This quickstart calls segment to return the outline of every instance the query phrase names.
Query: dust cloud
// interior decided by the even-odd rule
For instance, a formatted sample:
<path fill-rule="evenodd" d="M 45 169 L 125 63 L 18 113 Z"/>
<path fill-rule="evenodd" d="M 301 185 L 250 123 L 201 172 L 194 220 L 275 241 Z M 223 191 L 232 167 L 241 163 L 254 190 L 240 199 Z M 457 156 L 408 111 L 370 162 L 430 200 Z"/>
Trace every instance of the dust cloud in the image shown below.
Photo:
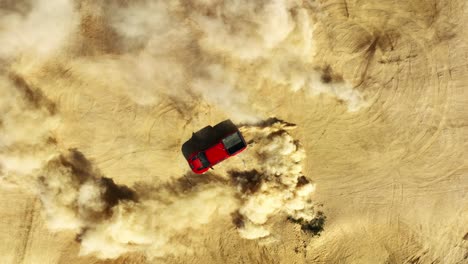
<path fill-rule="evenodd" d="M 254 162 L 245 162 L 243 171 L 229 171 L 241 193 L 242 204 L 238 211 L 235 221 L 239 228 L 240 235 L 245 238 L 250 239 L 260 238 L 269 236 L 268 220 L 273 216 L 283 213 L 296 220 L 311 221 L 316 215 L 315 206 L 310 197 L 316 186 L 302 174 L 303 161 L 305 158 L 305 153 L 299 142 L 295 141 L 287 131 L 296 127 L 280 120 L 270 119 L 261 126 L 244 126 L 240 128 L 244 133 L 246 138 L 251 140 L 249 151 L 245 159 Z"/>
<path fill-rule="evenodd" d="M 241 128 L 250 140 L 251 150 L 246 158 L 252 161 L 245 170 L 230 170 L 227 174 L 211 174 L 202 179 L 195 177 L 182 177 L 172 183 L 156 186 L 137 185 L 132 188 L 116 185 L 112 179 L 104 177 L 82 153 L 73 149 L 50 158 L 37 174 L 32 191 L 36 193 L 42 202 L 44 217 L 49 228 L 54 231 L 70 230 L 76 233 L 81 246 L 80 253 L 84 255 L 91 254 L 101 258 L 116 258 L 123 254 L 136 251 L 144 253 L 148 258 L 163 257 L 167 255 L 190 254 L 193 250 L 197 235 L 195 231 L 219 218 L 228 218 L 232 216 L 241 237 L 249 239 L 264 238 L 270 235 L 270 217 L 278 215 L 307 222 L 313 220 L 316 215 L 310 195 L 314 190 L 314 185 L 302 175 L 302 161 L 306 155 L 298 142 L 293 140 L 286 129 L 291 129 L 292 125 L 275 119 L 271 124 L 258 126 L 250 125 Z M 180 236 L 190 236 L 182 242 L 179 240 Z"/>
<path fill-rule="evenodd" d="M 187 239 L 185 243 L 174 239 L 179 236 L 190 234 L 202 225 L 209 224 L 215 217 L 226 216 L 238 205 L 232 189 L 213 181 L 193 186 L 188 190 L 178 183 L 167 185 L 132 189 L 125 186 L 116 185 L 112 179 L 103 177 L 79 151 L 72 150 L 50 160 L 40 173 L 37 190 L 43 205 L 48 226 L 53 230 L 70 230 L 77 233 L 77 238 L 81 245 L 81 254 L 94 254 L 101 258 L 115 258 L 127 252 L 138 251 L 145 253 L 151 258 L 183 252 L 190 252 L 191 246 L 186 243 L 192 239 Z"/>
<path fill-rule="evenodd" d="M 242 223 L 238 227 L 241 237 L 251 239 L 269 236 L 268 221 L 271 216 L 281 213 L 296 218 L 311 220 L 314 216 L 310 199 L 313 185 L 307 182 L 299 186 L 297 181 L 301 176 L 301 163 L 305 156 L 304 152 L 284 129 L 288 125 L 279 121 L 267 126 L 244 126 L 245 134 L 256 145 L 252 147 L 252 167 L 244 171 L 232 170 L 222 176 L 225 180 L 205 182 L 184 190 L 178 181 L 168 185 L 134 189 L 118 185 L 110 178 L 106 178 L 78 149 L 63 150 L 58 144 L 54 134 L 61 122 L 60 112 L 55 103 L 28 79 L 35 67 L 41 67 L 62 54 L 69 43 L 64 42 L 77 30 L 76 18 L 78 14 L 67 0 L 35 3 L 24 17 L 13 12 L 8 20 L 11 31 L 3 32 L 1 36 L 9 41 L 9 45 L 3 46 L 2 57 L 7 66 L 2 73 L 2 119 L 1 154 L 2 182 L 25 188 L 38 196 L 42 204 L 42 213 L 50 230 L 55 231 L 69 230 L 75 232 L 81 245 L 81 255 L 93 254 L 101 258 L 115 258 L 123 254 L 136 251 L 145 253 L 149 258 L 190 252 L 193 247 L 176 239 L 197 229 L 219 217 L 229 218 L 236 212 Z M 188 36 L 188 29 L 161 37 L 157 32 L 169 29 L 167 25 L 158 29 L 154 27 L 169 17 L 165 10 L 171 8 L 162 2 L 155 7 L 149 6 L 150 11 L 158 10 L 160 17 L 147 27 L 139 25 L 141 21 L 125 22 L 128 17 L 141 17 L 129 14 L 148 11 L 147 7 L 124 9 L 118 12 L 129 12 L 116 17 L 124 20 L 110 22 L 131 41 L 124 45 L 131 50 L 133 41 L 145 43 L 141 58 L 129 52 L 118 58 L 83 59 L 78 61 L 72 70 L 86 76 L 91 73 L 110 74 L 125 72 L 115 83 L 127 83 L 136 88 L 122 91 L 139 104 L 154 104 L 157 97 L 164 95 L 183 101 L 183 84 L 167 72 L 155 72 L 151 69 L 165 69 L 183 76 L 189 74 L 185 58 L 166 58 L 173 51 L 163 50 L 178 48 L 168 44 L 175 37 Z M 234 116 L 245 122 L 259 122 L 259 117 L 250 111 L 235 110 L 246 102 L 246 95 L 236 91 L 239 75 L 231 68 L 214 63 L 206 64 L 193 78 L 191 89 L 208 103 L 236 113 Z M 280 3 L 265 9 L 265 15 L 277 12 L 287 15 L 284 5 Z M 258 190 L 246 190 L 243 181 L 252 177 L 256 178 Z M 265 44 L 273 48 L 284 36 L 268 39 Z M 34 30 L 33 39 L 15 35 L 18 31 L 26 33 Z M 51 24 L 35 30 L 30 27 L 44 20 Z M 53 9 L 64 10 L 60 16 L 47 19 Z M 146 54 L 153 51 L 151 44 L 163 48 L 156 54 Z M 62 15 L 70 17 L 71 23 L 58 23 L 64 19 Z M 181 43 L 180 49 L 185 49 L 191 39 Z M 29 56 L 41 58 L 30 65 Z M 134 63 L 137 67 L 131 70 L 126 62 Z M 149 35 L 158 39 L 140 40 Z M 171 88 L 160 90 L 157 85 Z M 97 71 L 100 66 L 109 71 Z M 144 86 L 152 82 L 151 89 Z M 264 48 L 261 43 L 257 51 Z"/>
<path fill-rule="evenodd" d="M 119 54 L 74 60 L 71 66 L 74 71 L 89 78 L 104 77 L 118 89 L 140 104 L 157 104 L 165 97 L 169 97 L 186 106 L 190 106 L 201 100 L 230 115 L 236 121 L 258 121 L 264 118 L 255 107 L 249 104 L 247 99 L 251 89 L 256 89 L 266 82 L 279 87 L 289 87 L 292 91 L 305 90 L 310 96 L 322 94 L 330 95 L 347 103 L 350 111 L 356 111 L 365 106 L 363 96 L 344 80 L 324 82 L 320 77 L 322 73 L 318 66 L 314 64 L 313 21 L 310 14 L 311 10 L 299 2 L 279 0 L 270 2 L 232 1 L 191 1 L 187 2 L 139 1 L 130 5 L 113 3 L 105 9 L 86 2 L 85 7 L 89 5 L 106 21 L 115 33 L 119 45 L 116 49 Z M 189 112 L 186 107 L 181 112 Z"/>
<path fill-rule="evenodd" d="M 4 181 L 25 185 L 40 196 L 49 228 L 56 230 L 70 229 L 80 233 L 83 254 L 94 253 L 101 257 L 116 257 L 129 251 L 140 250 L 151 252 L 148 256 L 157 256 L 175 252 L 177 247 L 170 241 L 175 234 L 208 222 L 215 211 L 222 215 L 237 211 L 243 222 L 239 228 L 241 236 L 251 239 L 268 236 L 267 220 L 273 215 L 283 212 L 295 218 L 312 219 L 314 215 L 309 197 L 314 187 L 308 182 L 298 186 L 304 152 L 281 127 L 281 122 L 270 128 L 245 128 L 255 144 L 253 159 L 263 165 L 243 171 L 229 171 L 241 187 L 243 178 L 257 177 L 258 191 L 242 191 L 239 200 L 229 184 L 208 186 L 189 195 L 166 194 L 171 204 L 166 205 L 157 199 L 136 200 L 137 193 L 129 188 L 132 198 L 117 197 L 112 202 L 104 200 L 116 186 L 111 179 L 105 178 L 91 166 L 81 152 L 60 149 L 53 135 L 60 123 L 60 110 L 33 83 L 38 69 L 50 67 L 50 63 L 64 63 L 71 73 L 86 79 L 103 78 L 104 82 L 112 83 L 116 90 L 140 105 L 154 105 L 166 98 L 176 101 L 181 113 L 187 115 L 196 103 L 204 102 L 230 114 L 234 120 L 245 122 L 260 122 L 261 116 L 247 103 L 248 91 L 244 88 L 258 86 L 260 82 L 271 81 L 295 90 L 316 86 L 315 93 L 332 93 L 340 99 L 347 97 L 335 92 L 336 88 L 310 76 L 319 76 L 318 70 L 313 69 L 313 22 L 309 15 L 310 11 L 298 2 L 290 1 L 254 2 L 216 1 L 169 2 L 159 1 L 139 1 L 132 4 L 113 3 L 106 7 L 101 4 L 83 1 L 78 4 L 64 0 L 6 3 L 9 8 L 2 9 L 1 23 L 5 29 L 0 34 L 3 44 L 0 53 L 4 66 L 1 89 L 7 100 L 3 101 L 2 133 L 2 177 Z M 99 17 L 115 32 L 117 44 L 115 50 L 101 56 L 88 56 L 69 59 L 67 54 L 77 52 L 76 43 L 83 40 L 79 33 L 88 17 Z M 253 84 L 251 76 L 253 69 L 261 75 Z M 352 101 L 349 110 L 354 110 L 359 102 Z M 109 231 L 121 228 L 120 237 Z M 292 72 L 288 65 L 294 61 L 296 65 Z M 205 213 L 199 210 L 202 203 Z"/>
<path fill-rule="evenodd" d="M 198 258 L 206 263 L 324 262 L 383 263 L 462 263 L 466 258 L 466 168 L 464 161 L 466 146 L 466 98 L 462 94 L 466 81 L 464 28 L 457 25 L 466 20 L 466 6 L 454 1 L 442 6 L 421 0 L 402 3 L 375 1 L 311 1 L 279 0 L 263 1 L 203 0 L 175 1 L 8 0 L 0 2 L 0 191 L 13 195 L 0 195 L 7 220 L 0 223 L 1 239 L 7 241 L 0 249 L 10 263 L 72 263 L 101 261 L 94 258 L 124 261 L 142 256 L 141 264 L 158 258 L 183 264 Z M 249 146 L 242 154 L 227 160 L 202 176 L 192 174 L 178 149 L 193 131 L 229 118 L 239 125 Z M 323 226 L 324 213 L 319 210 L 319 201 L 328 205 L 326 230 L 319 239 L 301 231 L 318 223 Z M 11 209 L 12 200 L 26 203 L 25 213 L 20 205 Z"/>
<path fill-rule="evenodd" d="M 1 4 L 0 15 L 0 23 L 2 26 L 0 33 L 0 38 L 2 42 L 0 49 L 0 59 L 5 60 L 24 59 L 29 63 L 34 64 L 39 60 L 45 59 L 50 56 L 64 45 L 75 29 L 79 21 L 77 13 L 72 2 L 65 0 L 54 0 L 50 1 L 5 1 Z M 55 11 L 60 10 L 60 12 Z"/>

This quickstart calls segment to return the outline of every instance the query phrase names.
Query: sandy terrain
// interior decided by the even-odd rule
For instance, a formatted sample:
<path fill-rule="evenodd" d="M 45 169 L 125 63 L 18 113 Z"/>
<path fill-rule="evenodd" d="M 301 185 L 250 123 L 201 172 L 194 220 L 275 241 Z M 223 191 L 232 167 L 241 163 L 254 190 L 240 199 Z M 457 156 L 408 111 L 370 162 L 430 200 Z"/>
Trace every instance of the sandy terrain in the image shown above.
<path fill-rule="evenodd" d="M 0 213 L 0 263 L 414 263 L 468 263 L 468 171 L 466 153 L 468 146 L 468 31 L 468 5 L 462 0 L 398 0 L 236 1 L 194 0 L 180 1 L 2 0 L 0 4 Z M 240 125 L 249 146 L 243 153 L 216 166 L 214 170 L 200 176 L 192 174 L 179 148 L 196 130 L 228 119 Z M 321 233 L 315 236 L 290 219 L 317 219 L 321 211 L 327 217 Z M 297 185 L 302 175 L 311 182 Z"/>

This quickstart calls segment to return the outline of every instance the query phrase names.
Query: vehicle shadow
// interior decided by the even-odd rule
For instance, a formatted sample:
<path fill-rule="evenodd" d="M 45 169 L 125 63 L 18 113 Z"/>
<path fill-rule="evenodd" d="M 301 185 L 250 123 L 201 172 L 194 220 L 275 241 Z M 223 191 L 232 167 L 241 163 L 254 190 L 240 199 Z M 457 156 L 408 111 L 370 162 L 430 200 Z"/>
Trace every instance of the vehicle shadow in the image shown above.
<path fill-rule="evenodd" d="M 191 138 L 182 145 L 181 150 L 187 160 L 192 153 L 202 151 L 208 148 L 217 143 L 225 136 L 229 134 L 238 130 L 237 126 L 229 119 L 228 119 L 221 122 L 214 126 L 207 126 L 198 131 L 193 133 Z"/>

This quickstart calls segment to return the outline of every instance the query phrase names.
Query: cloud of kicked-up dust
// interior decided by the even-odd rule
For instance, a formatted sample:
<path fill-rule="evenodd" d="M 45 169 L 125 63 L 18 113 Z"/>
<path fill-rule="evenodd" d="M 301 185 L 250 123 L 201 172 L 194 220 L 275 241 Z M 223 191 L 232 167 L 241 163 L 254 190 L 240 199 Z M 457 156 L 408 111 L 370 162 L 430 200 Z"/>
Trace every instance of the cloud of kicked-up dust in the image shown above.
<path fill-rule="evenodd" d="M 209 1 L 194 0 L 190 1 L 139 1 L 123 4 L 113 3 L 93 9 L 114 31 L 117 37 L 113 40 L 119 48 L 114 54 L 81 58 L 68 62 L 67 68 L 85 78 L 97 79 L 125 94 L 139 104 L 155 104 L 167 97 L 180 102 L 184 107 L 199 104 L 202 100 L 239 122 L 253 122 L 261 120 L 264 116 L 250 101 L 249 96 L 255 89 L 271 89 L 271 86 L 297 91 L 303 89 L 311 95 L 328 94 L 347 104 L 349 111 L 356 111 L 365 106 L 364 97 L 345 80 L 328 82 L 323 80 L 322 75 L 314 61 L 315 49 L 313 41 L 314 34 L 313 7 L 303 1 L 285 0 L 263 1 Z M 192 115 L 186 108 L 179 111 Z"/>
<path fill-rule="evenodd" d="M 229 58 L 237 63 L 233 64 L 225 64 L 226 72 L 232 71 L 236 72 L 240 68 L 246 68 L 241 77 L 237 80 L 239 84 L 247 85 L 252 88 L 257 87 L 263 82 L 287 87 L 294 91 L 303 89 L 311 95 L 325 94 L 330 95 L 347 104 L 349 111 L 357 111 L 366 105 L 364 97 L 345 80 L 324 81 L 323 74 L 314 61 L 316 50 L 313 42 L 314 24 L 312 17 L 314 10 L 313 6 L 301 1 L 276 0 L 272 1 L 195 1 L 200 8 L 190 14 L 201 33 L 198 43 L 202 51 L 206 53 Z"/>
<path fill-rule="evenodd" d="M 0 38 L 2 45 L 0 45 L 0 57 L 2 60 L 20 56 L 28 57 L 29 63 L 45 58 L 55 52 L 64 45 L 66 40 L 77 26 L 78 18 L 72 1 L 64 0 L 52 0 L 50 1 L 7 1 L 0 5 Z"/>
<path fill-rule="evenodd" d="M 2 114 L 0 117 L 0 181 L 4 183 L 17 184 L 30 184 L 28 176 L 43 165 L 44 161 L 52 154 L 56 151 L 53 145 L 54 137 L 52 130 L 58 126 L 59 122 L 59 118 L 55 113 L 55 104 L 47 99 L 39 90 L 33 87 L 29 86 L 23 78 L 14 74 L 0 76 L 0 111 Z"/>
<path fill-rule="evenodd" d="M 54 230 L 71 230 L 76 232 L 81 245 L 81 254 L 93 254 L 101 258 L 114 258 L 126 253 L 136 251 L 144 252 L 149 258 L 160 257 L 170 254 L 190 253 L 197 244 L 191 240 L 196 236 L 196 232 L 216 219 L 233 217 L 233 222 L 237 227 L 241 236 L 248 239 L 264 238 L 271 234 L 272 217 L 279 215 L 302 221 L 311 221 L 316 215 L 311 195 L 315 187 L 302 173 L 302 164 L 305 154 L 299 143 L 292 138 L 287 131 L 295 126 L 278 120 L 271 119 L 260 125 L 248 125 L 241 128 L 250 145 L 249 150 L 245 152 L 244 159 L 249 160 L 242 170 L 230 168 L 227 173 L 211 174 L 200 177 L 194 177 L 187 182 L 184 177 L 174 182 L 158 186 L 135 186 L 131 188 L 116 185 L 110 178 L 104 177 L 78 150 L 72 150 L 52 157 L 39 173 L 36 190 L 43 204 L 45 216 L 49 227 Z M 178 239 L 182 235 L 187 238 L 182 240 Z"/>
<path fill-rule="evenodd" d="M 160 186 L 152 189 L 138 188 L 133 189 L 115 184 L 112 179 L 104 177 L 100 173 L 83 154 L 76 150 L 60 151 L 54 143 L 53 132 L 59 120 L 46 98 L 41 96 L 40 92 L 20 81 L 5 80 L 5 84 L 0 87 L 10 100 L 2 100 L 0 106 L 4 111 L 2 115 L 0 161 L 1 166 L 0 175 L 2 182 L 23 187 L 38 195 L 42 203 L 42 210 L 48 227 L 53 231 L 70 230 L 75 232 L 81 244 L 81 254 L 93 254 L 101 258 L 113 258 L 125 253 L 135 251 L 146 252 L 149 258 L 182 252 L 190 252 L 191 246 L 186 239 L 182 241 L 176 237 L 199 228 L 220 216 L 228 217 L 237 207 L 238 201 L 235 195 L 235 190 L 221 181 L 212 181 L 183 189 L 183 185 L 178 183 L 166 186 Z"/>
<path fill-rule="evenodd" d="M 251 143 L 246 159 L 251 160 L 243 170 L 232 170 L 224 176 L 224 180 L 215 180 L 193 187 L 188 191 L 182 191 L 180 183 L 150 190 L 136 188 L 132 189 L 116 185 L 111 179 L 103 177 L 80 152 L 73 150 L 60 154 L 50 138 L 57 119 L 47 106 L 47 100 L 36 95 L 32 101 L 18 90 L 20 83 L 10 83 L 4 91 L 11 92 L 11 98 L 16 98 L 13 104 L 2 103 L 2 108 L 7 110 L 2 122 L 2 129 L 19 133 L 2 133 L 2 143 L 9 148 L 1 148 L 2 178 L 10 180 L 37 193 L 43 205 L 43 213 L 51 230 L 72 230 L 77 233 L 82 246 L 81 254 L 93 254 L 103 258 L 113 258 L 127 252 L 144 251 L 150 258 L 183 252 L 190 252 L 191 246 L 180 242 L 176 237 L 202 227 L 218 217 L 229 217 L 233 212 L 237 212 L 235 222 L 242 237 L 251 239 L 269 236 L 270 217 L 281 213 L 296 218 L 310 219 L 314 217 L 313 205 L 309 198 L 314 186 L 301 173 L 301 162 L 304 158 L 304 152 L 286 131 L 290 125 L 278 121 L 267 125 L 242 127 L 246 137 Z M 234 180 L 234 186 L 229 183 L 228 176 Z"/>
<path fill-rule="evenodd" d="M 28 175 L 42 165 L 54 151 L 53 143 L 55 139 L 52 130 L 58 126 L 59 118 L 56 114 L 56 108 L 55 103 L 49 100 L 38 87 L 34 87 L 25 76 L 31 68 L 38 67 L 49 58 L 59 53 L 66 44 L 66 40 L 73 32 L 77 23 L 73 2 L 63 0 L 53 0 L 51 1 L 8 1 L 0 3 L 0 67 L 0 158 L 1 178 L 3 182 L 16 182 L 23 178 L 11 177 L 17 175 Z M 28 184 L 27 179 L 23 183 Z"/>
<path fill-rule="evenodd" d="M 60 151 L 54 141 L 53 132 L 60 120 L 50 102 L 33 87 L 29 86 L 18 77 L 10 76 L 0 87 L 9 100 L 0 100 L 0 106 L 4 113 L 1 120 L 0 178 L 2 183 L 8 183 L 13 186 L 20 186 L 38 195 L 42 203 L 42 211 L 48 227 L 53 231 L 70 230 L 75 232 L 81 244 L 81 254 L 93 254 L 101 258 L 114 258 L 128 252 L 137 251 L 145 252 L 150 258 L 183 252 L 190 252 L 191 246 L 186 239 L 182 241 L 176 237 L 198 229 L 218 217 L 227 216 L 238 207 L 238 201 L 235 195 L 235 190 L 225 183 L 213 181 L 191 187 L 190 191 L 183 190 L 181 184 L 162 186 L 155 189 L 133 189 L 115 184 L 112 179 L 103 177 L 100 173 L 83 154 L 76 150 Z"/>
<path fill-rule="evenodd" d="M 76 232 L 81 245 L 81 254 L 94 254 L 101 258 L 114 258 L 128 252 L 137 251 L 145 252 L 149 257 L 156 257 L 183 252 L 190 252 L 191 248 L 188 243 L 190 237 L 181 241 L 175 238 L 181 235 L 186 235 L 220 216 L 228 216 L 237 206 L 238 202 L 234 194 L 234 190 L 219 182 L 213 181 L 195 185 L 184 189 L 184 185 L 178 182 L 153 188 L 131 189 L 125 186 L 118 186 L 111 179 L 103 177 L 79 151 L 71 150 L 64 154 L 59 155 L 51 159 L 41 171 L 38 183 L 39 196 L 44 206 L 44 211 L 49 227 L 54 230 L 72 230 Z"/>
<path fill-rule="evenodd" d="M 0 5 L 0 101 L 0 180 L 21 186 L 37 194 L 43 204 L 43 214 L 49 227 L 54 230 L 73 230 L 81 242 L 81 254 L 93 254 L 102 258 L 113 258 L 128 252 L 141 251 L 152 257 L 191 252 L 190 238 L 182 240 L 178 237 L 201 229 L 215 219 L 234 215 L 234 221 L 242 237 L 250 239 L 266 237 L 272 233 L 272 217 L 279 214 L 306 221 L 315 218 L 315 213 L 310 196 L 315 187 L 302 173 L 303 150 L 287 131 L 292 125 L 276 120 L 270 120 L 259 125 L 244 125 L 242 130 L 250 144 L 243 166 L 232 167 L 225 173 L 212 174 L 206 181 L 187 187 L 179 181 L 160 186 L 119 186 L 110 178 L 106 178 L 79 150 L 62 150 L 55 136 L 60 122 L 60 108 L 31 79 L 34 72 L 45 64 L 68 52 L 73 52 L 83 39 L 79 37 L 80 13 L 87 9 L 86 5 L 111 5 L 92 10 L 118 34 L 116 51 L 84 57 L 65 56 L 55 62 L 64 66 L 83 81 L 95 80 L 115 88 L 116 93 L 123 93 L 140 105 L 154 104 L 164 96 L 183 103 L 184 108 L 204 101 L 242 122 L 258 122 L 262 116 L 249 101 L 249 89 L 260 89 L 264 83 L 274 83 L 295 90 L 314 85 L 313 44 L 313 22 L 309 15 L 310 10 L 299 1 L 278 0 L 269 2 L 257 1 L 137 1 L 123 5 L 84 1 L 79 5 L 67 0 L 9 2 Z M 323 92 L 333 91 L 324 84 Z M 194 114 L 186 109 L 181 109 L 181 113 Z"/>
<path fill-rule="evenodd" d="M 284 214 L 293 219 L 307 222 L 312 220 L 316 215 L 315 205 L 311 199 L 311 195 L 315 189 L 315 185 L 306 177 L 302 173 L 302 163 L 305 158 L 305 153 L 299 142 L 292 138 L 288 131 L 296 126 L 279 120 L 270 119 L 262 125 L 252 126 L 244 126 L 240 129 L 249 140 L 250 145 L 246 160 L 254 161 L 245 163 L 244 171 L 230 171 L 234 182 L 241 194 L 241 204 L 235 216 L 234 222 L 238 227 L 241 236 L 248 239 L 253 239 L 265 237 L 271 234 L 269 221 L 274 215 Z"/>

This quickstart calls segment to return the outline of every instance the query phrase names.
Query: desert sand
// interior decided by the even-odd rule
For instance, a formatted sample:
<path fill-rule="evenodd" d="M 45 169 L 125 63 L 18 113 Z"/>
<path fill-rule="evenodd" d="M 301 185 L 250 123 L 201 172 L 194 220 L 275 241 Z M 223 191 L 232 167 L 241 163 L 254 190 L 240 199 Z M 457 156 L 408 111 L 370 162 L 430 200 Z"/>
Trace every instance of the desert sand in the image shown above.
<path fill-rule="evenodd" d="M 466 153 L 468 146 L 468 31 L 468 5 L 462 0 L 368 0 L 251 1 L 192 0 L 180 1 L 4 0 L 0 2 L 0 243 L 0 263 L 353 263 L 468 263 L 468 171 Z M 229 119 L 238 125 L 249 143 L 248 149 L 201 176 L 191 172 L 181 152 L 181 145 L 199 129 Z M 315 233 L 301 229 L 301 224 L 325 216 L 323 231 Z"/>

